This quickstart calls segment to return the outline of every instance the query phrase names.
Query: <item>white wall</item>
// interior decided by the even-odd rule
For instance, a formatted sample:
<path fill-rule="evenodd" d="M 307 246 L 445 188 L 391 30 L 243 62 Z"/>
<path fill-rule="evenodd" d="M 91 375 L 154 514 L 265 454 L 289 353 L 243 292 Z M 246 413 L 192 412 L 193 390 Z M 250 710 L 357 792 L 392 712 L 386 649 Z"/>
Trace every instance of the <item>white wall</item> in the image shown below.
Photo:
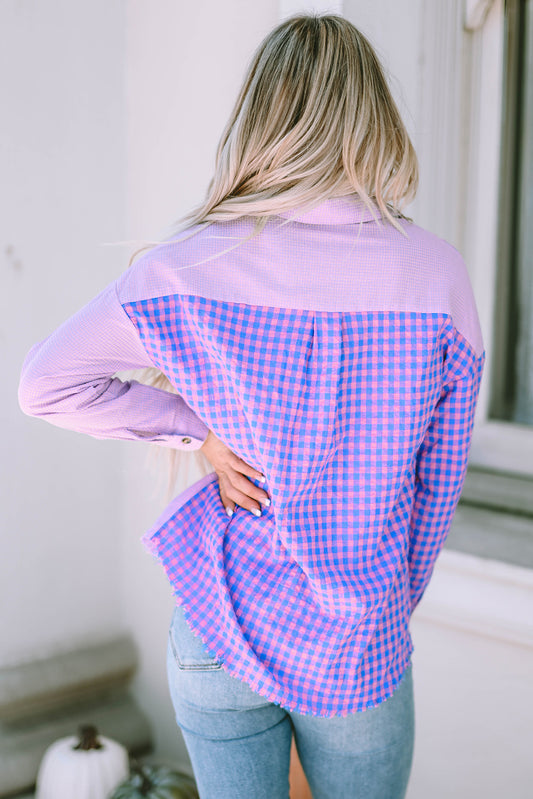
<path fill-rule="evenodd" d="M 433 576 L 423 599 L 415 611 L 410 626 L 414 645 L 413 672 L 416 723 L 414 760 L 407 799 L 499 798 L 530 799 L 533 775 L 531 718 L 533 713 L 533 571 L 444 549 L 439 557 Z"/>
<path fill-rule="evenodd" d="M 422 60 L 423 46 L 421 36 L 423 0 L 374 0 L 370 3 L 365 0 L 344 0 L 342 13 L 367 37 L 375 49 L 387 73 L 393 94 L 416 149 L 420 138 L 420 69 Z"/>
<path fill-rule="evenodd" d="M 420 176 L 419 189 L 415 200 L 407 210 L 416 223 L 431 230 L 464 251 L 465 183 L 466 170 L 464 152 L 468 134 L 466 119 L 468 110 L 463 96 L 464 78 L 467 74 L 470 40 L 463 32 L 464 0 L 448 0 L 444 3 L 425 0 L 343 0 L 343 14 L 368 37 L 388 73 L 391 89 L 418 155 Z"/>
<path fill-rule="evenodd" d="M 181 215 L 202 199 L 213 171 L 216 146 L 232 107 L 250 58 L 263 37 L 278 20 L 276 0 L 263 0 L 253 4 L 245 0 L 227 0 L 223 3 L 199 0 L 193 4 L 159 0 L 149 6 L 141 0 L 130 0 L 127 4 L 127 62 L 126 66 L 128 129 L 128 182 L 127 186 L 128 234 L 132 238 L 157 235 L 163 226 Z"/>
<path fill-rule="evenodd" d="M 123 90 L 124 24 L 123 2 L 72 3 L 68 1 L 6 0 L 0 6 L 0 90 L 3 120 L 0 129 L 0 243 L 2 259 L 0 302 L 0 347 L 4 389 L 0 395 L 3 453 L 0 478 L 0 663 L 13 662 L 112 634 L 122 628 L 119 584 L 117 578 L 120 511 L 118 500 L 121 449 L 113 442 L 101 442 L 50 426 L 24 416 L 17 406 L 17 387 L 22 361 L 27 351 L 113 279 L 122 269 L 119 253 L 100 244 L 124 236 L 124 111 Z"/>
<path fill-rule="evenodd" d="M 439 799 L 481 797 L 488 799 L 507 797 L 514 799 L 530 799 L 533 770 L 531 759 L 533 694 L 531 676 L 533 672 L 533 648 L 503 643 L 484 635 L 476 635 L 430 621 L 413 621 L 411 628 L 416 651 L 413 656 L 416 723 L 414 760 L 407 799 Z"/>

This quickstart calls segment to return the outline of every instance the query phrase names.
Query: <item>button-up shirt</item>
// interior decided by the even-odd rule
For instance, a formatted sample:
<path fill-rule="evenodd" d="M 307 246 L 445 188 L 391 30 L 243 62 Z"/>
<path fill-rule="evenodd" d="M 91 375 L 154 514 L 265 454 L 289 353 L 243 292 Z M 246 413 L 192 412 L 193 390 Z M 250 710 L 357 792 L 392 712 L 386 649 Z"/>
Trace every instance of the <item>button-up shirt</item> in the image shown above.
<path fill-rule="evenodd" d="M 298 712 L 323 716 L 344 715 L 378 705 L 392 694 L 408 666 L 413 648 L 408 622 L 422 596 L 447 535 L 463 484 L 485 354 L 474 298 L 462 256 L 450 244 L 400 217 L 401 232 L 351 195 L 326 200 L 304 214 L 298 209 L 272 216 L 260 235 L 247 239 L 254 225 L 251 218 L 195 226 L 146 251 L 112 284 L 29 353 L 24 364 L 19 394 L 23 410 L 53 423 L 98 437 L 149 441 L 184 450 L 199 449 L 210 428 L 236 454 L 265 475 L 271 503 L 258 518 L 239 506 L 230 519 L 221 500 L 215 471 L 179 494 L 143 539 L 161 564 L 191 627 L 228 672 L 271 701 Z M 178 394 L 119 379 L 116 372 L 154 365 L 168 377 Z"/>

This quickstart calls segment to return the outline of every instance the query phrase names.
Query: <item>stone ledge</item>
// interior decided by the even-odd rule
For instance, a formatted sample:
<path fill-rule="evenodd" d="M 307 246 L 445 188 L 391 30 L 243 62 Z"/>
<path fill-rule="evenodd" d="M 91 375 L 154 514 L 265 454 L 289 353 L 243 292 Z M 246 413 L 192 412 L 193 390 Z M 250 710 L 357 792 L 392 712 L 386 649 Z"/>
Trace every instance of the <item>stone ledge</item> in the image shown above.
<path fill-rule="evenodd" d="M 151 734 L 148 722 L 126 689 L 136 666 L 135 647 L 130 639 L 122 637 L 114 640 L 38 660 L 0 668 L 0 797 L 14 796 L 23 799 L 21 794 L 33 788 L 42 756 L 49 745 L 59 738 L 75 734 L 80 724 L 93 723 L 101 734 L 116 740 L 126 747 L 131 754 L 138 756 L 151 750 Z"/>
<path fill-rule="evenodd" d="M 493 560 L 451 551 L 442 551 L 437 559 L 431 580 L 422 599 L 413 614 L 413 620 L 427 621 L 433 624 L 440 624 L 477 635 L 494 639 L 503 644 L 518 645 L 533 651 L 533 570 L 527 569 Z"/>
<path fill-rule="evenodd" d="M 114 640 L 34 661 L 0 668 L 0 722 L 23 718 L 27 715 L 33 716 L 63 706 L 73 700 L 79 700 L 85 697 L 94 697 L 96 693 L 104 693 L 129 681 L 136 667 L 136 653 L 132 640 L 126 637 L 121 637 Z"/>
<path fill-rule="evenodd" d="M 533 518 L 500 512 L 487 508 L 476 507 L 461 503 L 456 511 L 450 532 L 444 544 L 444 550 L 452 550 L 525 568 L 533 569 Z"/>
<path fill-rule="evenodd" d="M 533 478 L 526 475 L 501 472 L 469 465 L 461 497 L 461 503 L 505 513 L 533 518 Z"/>

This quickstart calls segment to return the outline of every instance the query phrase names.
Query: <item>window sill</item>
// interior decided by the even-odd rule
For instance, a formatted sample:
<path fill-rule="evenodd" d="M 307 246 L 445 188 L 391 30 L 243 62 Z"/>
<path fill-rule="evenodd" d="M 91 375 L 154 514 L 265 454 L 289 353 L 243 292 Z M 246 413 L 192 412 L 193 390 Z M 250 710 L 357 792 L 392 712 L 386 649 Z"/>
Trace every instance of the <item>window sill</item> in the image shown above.
<path fill-rule="evenodd" d="M 533 477 L 471 466 L 468 470 L 460 501 L 461 505 L 484 508 L 517 516 L 524 516 L 533 518 Z"/>
<path fill-rule="evenodd" d="M 469 468 L 461 498 L 451 529 L 445 544 L 445 548 L 523 567 L 533 569 L 533 479 L 521 476 L 504 474 L 477 468 Z"/>

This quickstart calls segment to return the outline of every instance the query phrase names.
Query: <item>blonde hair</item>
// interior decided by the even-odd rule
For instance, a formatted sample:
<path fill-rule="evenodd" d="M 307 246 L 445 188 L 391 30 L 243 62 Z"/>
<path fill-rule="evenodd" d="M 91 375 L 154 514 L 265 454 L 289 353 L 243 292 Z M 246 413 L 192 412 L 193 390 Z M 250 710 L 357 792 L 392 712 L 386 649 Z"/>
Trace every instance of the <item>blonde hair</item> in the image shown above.
<path fill-rule="evenodd" d="M 372 46 L 363 34 L 345 18 L 332 14 L 298 14 L 285 20 L 270 32 L 256 50 L 217 149 L 214 173 L 203 202 L 178 222 L 173 234 L 245 216 L 256 219 L 250 238 L 261 233 L 271 215 L 297 208 L 299 214 L 329 198 L 354 193 L 374 212 L 377 205 L 383 220 L 405 233 L 397 218 L 403 216 L 401 208 L 413 199 L 418 185 L 418 167 L 416 154 L 387 83 L 384 71 Z M 170 389 L 170 384 L 157 373 L 157 385 Z"/>
<path fill-rule="evenodd" d="M 386 219 L 403 231 L 394 218 L 402 206 L 414 198 L 418 182 L 418 168 L 416 154 L 388 86 L 383 69 L 374 50 L 364 35 L 341 15 L 294 15 L 278 25 L 264 40 L 255 52 L 236 102 L 218 146 L 214 175 L 209 185 L 205 200 L 182 220 L 182 227 L 232 219 L 245 215 L 259 218 L 262 227 L 276 211 L 312 206 L 329 197 L 355 192 L 370 207 L 373 199 Z"/>

